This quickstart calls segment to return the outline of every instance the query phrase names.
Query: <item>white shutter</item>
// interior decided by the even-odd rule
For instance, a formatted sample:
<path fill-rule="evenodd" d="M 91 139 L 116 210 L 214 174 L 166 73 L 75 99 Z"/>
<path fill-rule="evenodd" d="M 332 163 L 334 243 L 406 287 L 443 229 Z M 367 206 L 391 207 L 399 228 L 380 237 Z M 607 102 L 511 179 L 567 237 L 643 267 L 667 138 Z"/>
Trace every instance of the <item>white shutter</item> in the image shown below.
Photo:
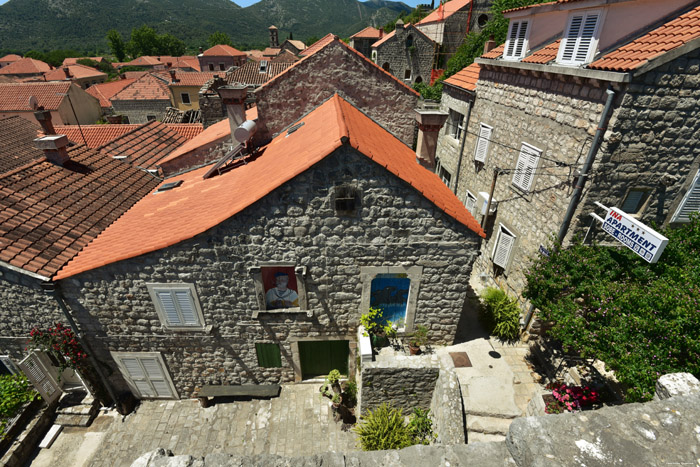
<path fill-rule="evenodd" d="M 512 182 L 515 186 L 525 191 L 529 191 L 531 187 L 535 172 L 541 152 L 542 151 L 523 142 L 518 160 L 516 164 L 515 170 Z"/>
<path fill-rule="evenodd" d="M 475 156 L 475 160 L 481 162 L 485 162 L 486 157 L 488 149 L 490 139 L 492 132 L 492 127 L 482 124 L 480 124 L 480 131 L 479 136 L 476 147 Z"/>
<path fill-rule="evenodd" d="M 52 402 L 58 398 L 61 394 L 58 383 L 52 376 L 48 367 L 42 363 L 40 358 L 35 352 L 31 352 L 26 358 L 19 362 L 19 366 L 47 404 Z"/>
<path fill-rule="evenodd" d="M 192 297 L 189 290 L 174 290 L 182 320 L 185 325 L 198 325 L 199 322 Z"/>
<path fill-rule="evenodd" d="M 161 321 L 166 327 L 170 327 L 174 329 L 186 330 L 189 328 L 200 328 L 204 326 L 203 317 L 198 303 L 195 289 L 193 284 L 147 284 L 148 289 L 154 302 Z"/>
<path fill-rule="evenodd" d="M 156 292 L 161 306 L 167 321 L 167 325 L 181 325 L 183 324 L 177 311 L 177 308 L 175 302 L 171 293 L 171 291 L 164 291 L 160 290 Z"/>
<path fill-rule="evenodd" d="M 506 270 L 515 239 L 502 225 L 499 225 L 499 230 L 493 254 L 493 263 Z"/>
<path fill-rule="evenodd" d="M 517 42 L 515 48 L 514 55 L 517 57 L 521 57 L 524 51 L 524 46 L 528 25 L 529 23 L 526 21 L 521 22 L 517 37 Z"/>
<path fill-rule="evenodd" d="M 563 50 L 562 57 L 562 61 L 567 62 L 571 62 L 574 55 L 577 39 L 580 33 L 583 22 L 583 15 L 574 15 L 570 20 L 569 25 L 565 39 L 562 44 Z"/>
<path fill-rule="evenodd" d="M 17 374 L 18 370 L 11 358 L 8 356 L 0 356 L 0 362 L 6 367 L 8 371 L 13 374 Z"/>
<path fill-rule="evenodd" d="M 584 21 L 583 26 L 577 47 L 577 53 L 576 51 L 575 62 L 582 63 L 586 62 L 595 34 L 600 14 L 594 13 L 592 14 L 587 14 Z"/>
<path fill-rule="evenodd" d="M 160 365 L 160 363 L 157 358 L 142 358 L 141 361 L 146 372 L 146 374 L 153 388 L 156 397 L 172 397 L 172 393 L 163 369 Z"/>
<path fill-rule="evenodd" d="M 621 210 L 625 212 L 625 213 L 634 214 L 639 210 L 639 206 L 645 193 L 644 191 L 636 190 L 631 190 L 628 194 L 622 205 Z"/>
<path fill-rule="evenodd" d="M 516 59 L 521 58 L 525 47 L 525 40 L 527 36 L 529 21 L 511 21 L 509 27 L 510 27 L 507 38 L 504 54 L 504 58 L 509 59 Z"/>
<path fill-rule="evenodd" d="M 594 12 L 582 13 L 576 14 L 570 17 L 564 39 L 561 44 L 559 62 L 571 64 L 583 64 L 588 61 L 597 33 L 600 16 L 600 12 L 596 11 Z"/>
<path fill-rule="evenodd" d="M 171 382 L 163 366 L 160 355 L 156 353 L 146 354 L 117 354 L 113 354 L 115 359 L 120 365 L 123 374 L 137 394 L 134 394 L 140 398 L 175 398 L 176 396 Z"/>
<path fill-rule="evenodd" d="M 690 214 L 694 212 L 700 212 L 700 169 L 694 179 L 689 189 L 673 216 L 670 222 L 690 222 Z"/>
<path fill-rule="evenodd" d="M 467 191 L 466 203 L 465 206 L 468 211 L 473 215 L 474 215 L 474 207 L 475 209 L 477 199 L 476 198 L 471 192 Z"/>
<path fill-rule="evenodd" d="M 151 387 L 144 371 L 140 363 L 138 358 L 124 358 L 121 360 L 129 378 L 138 391 L 138 396 L 145 398 L 155 397 L 155 392 Z"/>

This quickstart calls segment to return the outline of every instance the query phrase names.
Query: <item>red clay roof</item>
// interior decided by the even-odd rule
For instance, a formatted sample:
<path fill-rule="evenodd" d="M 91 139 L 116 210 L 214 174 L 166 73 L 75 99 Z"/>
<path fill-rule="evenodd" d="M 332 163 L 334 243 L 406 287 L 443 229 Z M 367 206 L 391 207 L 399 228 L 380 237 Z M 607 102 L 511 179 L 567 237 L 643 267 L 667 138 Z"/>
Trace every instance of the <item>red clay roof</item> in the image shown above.
<path fill-rule="evenodd" d="M 290 67 L 293 64 L 289 62 L 268 62 L 265 73 L 260 73 L 260 62 L 248 62 L 231 73 L 227 73 L 226 80 L 228 84 L 237 83 L 248 85 L 261 85 L 273 78 Z"/>
<path fill-rule="evenodd" d="M 282 49 L 279 47 L 266 47 L 262 52 L 263 57 L 274 57 L 278 55 L 281 51 Z"/>
<path fill-rule="evenodd" d="M 151 175 L 130 165 L 107 158 L 93 150 L 80 146 L 69 151 L 71 160 L 62 167 L 41 158 L 0 176 L 0 260 L 22 269 L 48 277 L 52 276 L 102 231 L 157 185 L 158 181 Z"/>
<path fill-rule="evenodd" d="M 588 68 L 604 70 L 625 72 L 630 71 L 669 51 L 677 48 L 700 36 L 700 6 L 691 10 L 666 23 L 658 28 L 608 53 L 601 58 L 588 65 Z"/>
<path fill-rule="evenodd" d="M 219 44 L 212 47 L 203 52 L 203 56 L 245 56 L 246 54 L 232 47 L 227 45 Z"/>
<path fill-rule="evenodd" d="M 270 59 L 270 63 L 292 63 L 298 61 L 300 58 L 290 51 L 285 49 L 281 51 L 278 55 Z"/>
<path fill-rule="evenodd" d="M 191 140 L 204 131 L 203 124 L 199 123 L 166 123 L 166 126 L 170 129 L 176 132 L 182 136 L 187 140 Z"/>
<path fill-rule="evenodd" d="M 106 78 L 107 74 L 90 67 L 78 64 L 74 65 L 66 65 L 72 78 L 77 79 L 96 77 L 102 77 Z M 67 79 L 65 74 L 64 67 L 60 67 L 44 74 L 45 81 L 61 81 Z"/>
<path fill-rule="evenodd" d="M 135 80 L 141 78 L 146 75 L 152 72 L 150 71 L 129 71 L 121 73 L 120 72 L 120 76 L 122 76 L 126 79 L 131 79 Z"/>
<path fill-rule="evenodd" d="M 457 73 L 444 80 L 444 82 L 469 91 L 475 91 L 477 82 L 479 77 L 480 67 L 478 63 L 473 63 Z"/>
<path fill-rule="evenodd" d="M 452 0 L 443 4 L 432 12 L 418 23 L 419 25 L 442 21 L 448 18 L 458 11 L 471 3 L 471 0 Z"/>
<path fill-rule="evenodd" d="M 536 51 L 530 55 L 520 61 L 527 63 L 546 64 L 556 59 L 561 41 L 561 38 Z"/>
<path fill-rule="evenodd" d="M 488 52 L 482 55 L 481 54 L 481 58 L 495 59 L 500 57 L 503 53 L 505 48 L 505 44 L 501 44 Z"/>
<path fill-rule="evenodd" d="M 41 128 L 38 124 L 18 116 L 13 116 L 0 119 L 0 173 L 5 173 L 36 159 L 43 158 L 43 151 L 37 149 L 34 140 L 38 137 L 38 133 Z"/>
<path fill-rule="evenodd" d="M 357 38 L 378 39 L 382 37 L 382 34 L 380 30 L 376 28 L 370 26 L 365 28 L 349 37 L 350 39 Z"/>
<path fill-rule="evenodd" d="M 22 57 L 18 55 L 14 54 L 9 54 L 0 58 L 0 62 L 13 62 L 22 59 Z"/>
<path fill-rule="evenodd" d="M 66 94 L 73 84 L 70 82 L 28 82 L 26 83 L 4 83 L 0 84 L 0 111 L 30 111 L 34 110 L 29 106 L 30 97 L 33 96 L 37 99 L 38 106 L 42 106 L 47 110 L 57 110 L 62 102 L 66 97 L 60 94 Z"/>
<path fill-rule="evenodd" d="M 124 64 L 124 66 L 153 66 L 163 64 L 159 59 L 153 56 L 142 56 Z"/>
<path fill-rule="evenodd" d="M 531 9 L 547 5 L 553 5 L 561 3 L 569 3 L 578 1 L 582 0 L 557 0 L 554 1 L 542 3 L 530 5 L 509 9 L 502 11 L 502 13 L 506 13 L 524 10 Z"/>
<path fill-rule="evenodd" d="M 176 176 L 168 181 L 183 180 L 178 188 L 145 197 L 97 238 L 57 274 L 56 281 L 85 271 L 168 247 L 191 238 L 227 220 L 321 161 L 344 144 L 348 144 L 413 187 L 440 209 L 479 235 L 485 236 L 483 230 L 461 202 L 440 179 L 437 175 L 417 164 L 413 151 L 354 107 L 336 95 L 302 119 L 305 124 L 289 136 L 285 133 L 272 140 L 257 157 L 246 164 L 212 178 L 203 179 L 203 175 L 209 170 L 209 166 Z M 277 164 L 283 158 L 286 164 Z"/>
<path fill-rule="evenodd" d="M 76 65 L 78 60 L 92 60 L 99 63 L 102 62 L 106 62 L 106 60 L 102 57 L 71 57 L 69 58 L 65 58 L 63 62 L 62 61 L 62 66 L 72 65 Z"/>
<path fill-rule="evenodd" d="M 322 48 L 326 45 L 339 38 L 335 34 L 330 33 L 325 36 L 309 46 L 305 49 L 299 54 L 301 57 L 305 57 L 311 55 Z"/>
<path fill-rule="evenodd" d="M 221 72 L 184 72 L 177 70 L 175 76 L 175 78 L 180 81 L 176 83 L 171 83 L 171 77 L 168 71 L 159 74 L 164 78 L 168 80 L 170 86 L 201 87 L 214 77 L 217 74 L 221 75 Z"/>
<path fill-rule="evenodd" d="M 143 76 L 114 95 L 110 100 L 115 101 L 142 100 L 165 100 L 170 101 L 170 95 L 167 83 L 162 79 L 157 77 L 153 74 L 148 74 Z"/>
<path fill-rule="evenodd" d="M 97 84 L 92 86 L 86 90 L 87 93 L 98 99 L 102 108 L 110 108 L 112 105 L 110 101 L 111 98 L 126 87 L 136 81 L 135 79 L 124 79 L 115 81 Z"/>
<path fill-rule="evenodd" d="M 101 125 L 81 125 L 79 129 L 77 125 L 54 125 L 57 134 L 63 134 L 67 136 L 69 140 L 77 144 L 83 144 L 83 134 L 86 140 L 85 144 L 91 148 L 97 148 L 107 144 L 139 128 L 144 125 L 138 124 L 103 124 Z M 171 130 L 188 140 L 193 138 L 202 132 L 203 128 L 202 124 L 164 124 Z"/>
<path fill-rule="evenodd" d="M 22 58 L 0 69 L 0 74 L 14 75 L 31 74 L 40 74 L 51 71 L 51 66 L 44 62 L 30 58 Z"/>
<path fill-rule="evenodd" d="M 248 58 L 248 59 L 252 60 L 257 61 L 264 59 L 263 52 L 264 51 L 258 50 L 250 50 L 245 52 Z"/>
<path fill-rule="evenodd" d="M 395 36 L 395 30 L 392 31 L 386 34 L 380 39 L 372 44 L 372 48 L 377 47 L 383 44 L 389 40 L 391 38 Z"/>

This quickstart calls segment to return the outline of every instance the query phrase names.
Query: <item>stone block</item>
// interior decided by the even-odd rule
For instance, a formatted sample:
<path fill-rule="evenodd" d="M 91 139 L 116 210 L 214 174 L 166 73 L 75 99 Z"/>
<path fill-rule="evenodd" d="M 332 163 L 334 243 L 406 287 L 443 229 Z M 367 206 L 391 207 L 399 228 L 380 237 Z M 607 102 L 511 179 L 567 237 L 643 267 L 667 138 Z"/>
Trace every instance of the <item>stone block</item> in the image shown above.
<path fill-rule="evenodd" d="M 656 390 L 655 399 L 663 400 L 674 396 L 695 394 L 700 393 L 700 381 L 691 374 L 689 373 L 671 373 L 673 374 L 662 375 L 658 380 L 656 384 Z"/>

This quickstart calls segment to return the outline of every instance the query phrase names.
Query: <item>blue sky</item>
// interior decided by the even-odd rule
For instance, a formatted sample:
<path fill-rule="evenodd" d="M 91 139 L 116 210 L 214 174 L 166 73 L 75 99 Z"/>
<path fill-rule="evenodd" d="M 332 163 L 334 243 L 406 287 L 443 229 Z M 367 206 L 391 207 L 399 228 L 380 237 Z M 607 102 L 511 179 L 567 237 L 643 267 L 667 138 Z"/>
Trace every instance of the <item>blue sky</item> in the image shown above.
<path fill-rule="evenodd" d="M 236 3 L 241 6 L 245 7 L 258 2 L 260 0 L 235 0 L 235 4 Z M 403 0 L 403 2 L 410 6 L 414 7 L 418 5 L 418 4 L 422 2 L 427 3 L 425 0 Z M 5 3 L 9 0 L 0 0 L 0 5 Z"/>

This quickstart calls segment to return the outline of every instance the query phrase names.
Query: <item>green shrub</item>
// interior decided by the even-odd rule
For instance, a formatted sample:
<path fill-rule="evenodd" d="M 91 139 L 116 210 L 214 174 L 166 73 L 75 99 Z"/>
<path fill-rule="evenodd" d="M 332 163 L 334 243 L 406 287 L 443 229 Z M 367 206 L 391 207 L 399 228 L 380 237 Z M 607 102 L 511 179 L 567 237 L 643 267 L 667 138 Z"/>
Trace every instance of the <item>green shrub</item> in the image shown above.
<path fill-rule="evenodd" d="M 363 451 L 370 451 L 394 449 L 400 449 L 414 444 L 411 431 L 404 421 L 404 417 L 400 409 L 395 409 L 386 404 L 383 404 L 373 411 L 369 410 L 367 416 L 353 429 L 358 435 L 358 441 Z"/>
<path fill-rule="evenodd" d="M 516 300 L 510 297 L 502 290 L 498 288 L 488 287 L 482 294 L 485 305 L 482 309 L 482 320 L 490 333 L 495 336 L 504 341 L 514 341 L 518 339 L 520 328 L 520 309 Z"/>
<path fill-rule="evenodd" d="M 17 412 L 24 404 L 33 400 L 38 395 L 35 391 L 31 389 L 29 383 L 24 375 L 4 375 L 0 377 L 0 438 L 4 438 L 6 424 Z"/>
<path fill-rule="evenodd" d="M 436 437 L 432 427 L 432 421 L 429 416 L 430 410 L 423 410 L 419 408 L 414 408 L 414 411 L 410 418 L 409 425 L 414 444 L 418 444 L 429 445 Z"/>

